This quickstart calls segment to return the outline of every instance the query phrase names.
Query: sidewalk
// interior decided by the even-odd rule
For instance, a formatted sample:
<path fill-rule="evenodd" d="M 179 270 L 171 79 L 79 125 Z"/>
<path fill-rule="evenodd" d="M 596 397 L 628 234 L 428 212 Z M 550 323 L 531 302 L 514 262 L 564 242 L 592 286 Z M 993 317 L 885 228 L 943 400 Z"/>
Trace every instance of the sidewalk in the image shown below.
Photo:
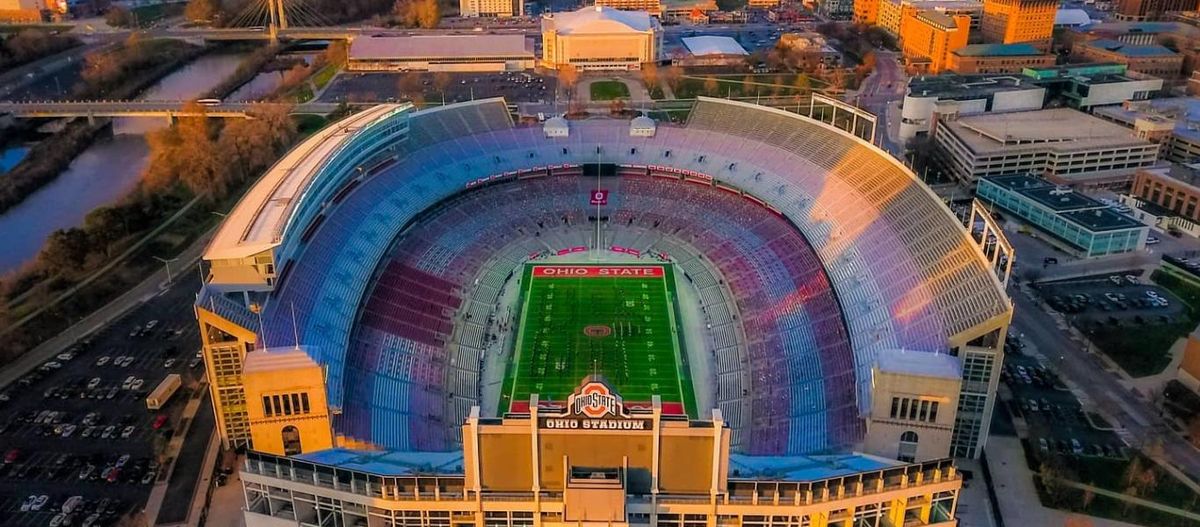
<path fill-rule="evenodd" d="M 16 360 L 0 368 L 0 387 L 7 386 L 31 370 L 73 344 L 77 340 L 106 326 L 129 311 L 160 292 L 162 284 L 166 281 L 166 270 L 158 270 L 136 286 L 57 335 L 45 341 Z M 181 279 L 187 279 L 190 275 L 189 271 L 200 258 L 216 228 L 199 237 L 190 247 L 179 253 L 177 258 L 182 265 L 176 268 Z M 87 279 L 87 284 L 99 278 L 110 266 Z M 59 298 L 63 300 L 71 293 L 72 289 Z M 146 240 L 153 239 L 148 235 Z"/>
<path fill-rule="evenodd" d="M 1072 514 L 1042 506 L 1033 483 L 1034 474 L 1026 466 L 1020 441 L 1017 437 L 990 436 L 986 448 L 989 468 L 995 484 L 995 493 L 998 499 L 1002 516 L 1006 526 L 1020 527 L 1027 526 L 1050 526 L 1065 525 L 1067 520 Z M 1087 516 L 1095 527 L 1138 527 L 1124 522 Z"/>

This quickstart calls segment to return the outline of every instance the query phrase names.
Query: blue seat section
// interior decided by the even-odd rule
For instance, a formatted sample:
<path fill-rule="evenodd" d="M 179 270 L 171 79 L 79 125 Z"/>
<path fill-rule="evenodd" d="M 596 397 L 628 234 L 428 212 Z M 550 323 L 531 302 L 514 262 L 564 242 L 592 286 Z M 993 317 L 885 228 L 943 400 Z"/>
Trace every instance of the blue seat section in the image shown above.
<path fill-rule="evenodd" d="M 447 213 L 421 215 L 418 229 L 406 230 L 418 215 L 470 187 L 473 181 L 529 167 L 558 167 L 600 161 L 631 166 L 660 166 L 706 174 L 770 202 L 778 214 L 716 187 L 678 183 L 664 196 L 657 182 L 623 178 L 611 196 L 610 223 L 617 226 L 622 218 L 686 239 L 718 267 L 734 292 L 750 342 L 746 343 L 754 378 L 751 451 L 765 453 L 817 452 L 852 443 L 863 436 L 862 414 L 870 403 L 869 371 L 878 349 L 897 348 L 947 352 L 947 336 L 995 315 L 990 296 L 994 279 L 965 247 L 946 212 L 891 164 L 849 138 L 823 132 L 790 116 L 745 111 L 723 103 L 700 103 L 685 127 L 662 125 L 653 137 L 629 137 L 627 124 L 610 120 L 573 123 L 568 138 L 546 138 L 539 127 L 475 126 L 478 118 L 449 114 L 412 121 L 409 144 L 397 147 L 398 163 L 365 180 L 341 201 L 324 208 L 325 220 L 307 242 L 297 244 L 282 265 L 291 269 L 263 310 L 262 338 L 270 345 L 292 343 L 293 315 L 302 342 L 327 369 L 330 403 L 347 411 L 336 420 L 350 436 L 398 449 L 446 448 L 444 430 L 459 424 L 445 410 L 454 396 L 446 383 L 459 366 L 442 365 L 442 381 L 405 371 L 377 374 L 378 361 L 395 361 L 421 346 L 418 357 L 433 362 L 446 351 L 440 340 L 399 333 L 365 309 L 377 284 L 392 264 L 444 280 L 440 293 L 459 296 L 494 250 L 538 230 L 537 221 L 586 222 L 590 208 L 577 200 L 596 184 L 590 177 L 568 184 L 555 177 L 485 187 L 462 195 L 483 200 Z M 351 407 L 368 399 L 368 413 L 351 415 Z M 499 104 L 469 110 L 492 113 L 500 120 Z M 423 321 L 432 315 L 425 307 L 418 309 Z"/>

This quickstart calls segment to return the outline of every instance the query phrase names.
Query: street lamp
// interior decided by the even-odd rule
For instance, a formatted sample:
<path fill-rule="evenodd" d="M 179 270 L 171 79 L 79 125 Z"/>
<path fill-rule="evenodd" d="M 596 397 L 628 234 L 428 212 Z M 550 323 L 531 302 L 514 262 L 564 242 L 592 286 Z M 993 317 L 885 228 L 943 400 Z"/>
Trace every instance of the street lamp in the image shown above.
<path fill-rule="evenodd" d="M 170 267 L 170 263 L 178 260 L 178 257 L 171 259 L 164 259 L 156 256 L 152 256 L 152 258 L 160 262 L 164 263 L 166 270 L 168 279 L 168 283 L 173 282 L 172 275 Z"/>

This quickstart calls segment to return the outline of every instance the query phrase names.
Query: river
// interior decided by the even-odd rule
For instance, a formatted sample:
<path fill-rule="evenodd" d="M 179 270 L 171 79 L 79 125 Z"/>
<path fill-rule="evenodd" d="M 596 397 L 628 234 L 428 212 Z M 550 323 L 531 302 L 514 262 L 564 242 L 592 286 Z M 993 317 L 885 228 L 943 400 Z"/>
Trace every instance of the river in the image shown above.
<path fill-rule="evenodd" d="M 147 162 L 148 150 L 143 134 L 166 126 L 166 120 L 159 118 L 120 118 L 113 121 L 114 136 L 99 140 L 76 158 L 65 172 L 52 182 L 0 216 L 0 234 L 4 241 L 4 250 L 0 252 L 0 275 L 16 269 L 36 256 L 47 236 L 56 230 L 81 225 L 84 217 L 94 208 L 112 203 L 129 193 L 136 185 Z M 205 55 L 165 77 L 140 96 L 139 100 L 180 100 L 198 97 L 233 73 L 244 56 L 240 54 Z"/>

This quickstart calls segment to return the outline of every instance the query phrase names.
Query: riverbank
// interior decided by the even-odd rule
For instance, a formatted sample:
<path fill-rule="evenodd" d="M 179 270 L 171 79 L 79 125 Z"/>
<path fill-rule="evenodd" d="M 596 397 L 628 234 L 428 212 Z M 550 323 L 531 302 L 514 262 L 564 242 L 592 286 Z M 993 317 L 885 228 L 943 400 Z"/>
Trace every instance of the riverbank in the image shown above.
<path fill-rule="evenodd" d="M 91 123 L 84 119 L 75 119 L 58 131 L 33 146 L 30 153 L 0 180 L 0 214 L 4 213 L 60 176 L 75 158 L 93 144 L 94 140 L 110 128 L 110 120 L 104 119 Z M 143 67 L 136 68 L 113 64 L 117 71 L 124 72 L 132 70 L 131 74 L 123 74 L 118 80 L 102 79 L 98 82 L 88 82 L 77 90 L 84 97 L 104 95 L 113 98 L 129 98 L 146 89 L 186 63 L 202 55 L 207 49 L 177 41 L 163 40 L 152 40 L 133 44 L 145 47 L 135 60 Z"/>
<path fill-rule="evenodd" d="M 163 267 L 162 260 L 171 260 L 215 226 L 266 168 L 262 166 L 250 166 L 254 175 L 239 182 L 220 200 L 198 199 L 185 185 L 179 184 L 154 192 L 139 191 L 116 205 L 99 208 L 89 214 L 84 228 L 60 231 L 48 240 L 35 267 L 11 279 L 4 300 L 0 302 L 0 362 L 13 360 L 100 308 Z M 295 133 L 291 141 L 281 144 L 264 162 L 272 163 L 303 136 Z M 303 121 L 298 118 L 289 118 L 298 128 Z M 96 273 L 103 273 L 103 279 L 97 279 Z"/>

